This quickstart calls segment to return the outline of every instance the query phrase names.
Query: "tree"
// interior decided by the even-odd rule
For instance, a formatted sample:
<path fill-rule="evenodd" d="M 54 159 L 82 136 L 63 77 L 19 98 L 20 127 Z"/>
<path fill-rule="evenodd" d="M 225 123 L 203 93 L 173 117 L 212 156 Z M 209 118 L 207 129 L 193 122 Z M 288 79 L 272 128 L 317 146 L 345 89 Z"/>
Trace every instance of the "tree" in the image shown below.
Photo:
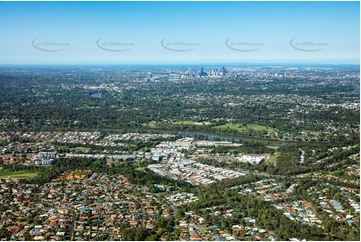
<path fill-rule="evenodd" d="M 8 240 L 10 240 L 10 234 L 6 228 L 2 227 L 0 230 L 0 238 L 4 238 Z"/>

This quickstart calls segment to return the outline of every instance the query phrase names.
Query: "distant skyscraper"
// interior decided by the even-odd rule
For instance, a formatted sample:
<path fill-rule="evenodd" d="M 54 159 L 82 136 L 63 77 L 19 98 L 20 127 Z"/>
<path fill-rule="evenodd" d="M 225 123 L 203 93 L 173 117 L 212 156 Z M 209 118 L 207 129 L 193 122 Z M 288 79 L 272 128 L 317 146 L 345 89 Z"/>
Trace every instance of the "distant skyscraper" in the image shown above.
<path fill-rule="evenodd" d="M 226 69 L 224 68 L 226 67 L 222 67 L 222 76 L 225 77 L 227 73 Z"/>
<path fill-rule="evenodd" d="M 209 75 L 204 71 L 203 66 L 198 74 L 199 77 L 205 77 Z"/>

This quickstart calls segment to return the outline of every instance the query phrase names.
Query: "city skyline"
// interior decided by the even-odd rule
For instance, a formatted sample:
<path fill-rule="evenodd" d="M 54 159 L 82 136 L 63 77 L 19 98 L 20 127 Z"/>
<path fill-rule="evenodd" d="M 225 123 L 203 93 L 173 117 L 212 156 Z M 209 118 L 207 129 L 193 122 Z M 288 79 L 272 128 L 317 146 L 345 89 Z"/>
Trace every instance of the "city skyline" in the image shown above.
<path fill-rule="evenodd" d="M 271 63 L 278 64 L 359 64 L 359 16 L 359 2 L 230 2 L 226 4 L 219 2 L 0 2 L 0 33 L 2 37 L 0 48 L 0 64 L 127 64 L 131 65 L 154 64 L 158 65 L 207 64 Z"/>

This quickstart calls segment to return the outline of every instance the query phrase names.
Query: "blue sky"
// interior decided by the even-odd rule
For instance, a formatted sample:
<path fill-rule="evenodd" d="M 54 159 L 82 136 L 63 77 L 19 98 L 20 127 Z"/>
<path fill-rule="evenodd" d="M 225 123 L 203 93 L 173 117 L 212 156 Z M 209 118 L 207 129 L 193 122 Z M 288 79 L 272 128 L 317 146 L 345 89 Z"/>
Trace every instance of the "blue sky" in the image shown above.
<path fill-rule="evenodd" d="M 0 2 L 0 64 L 41 64 L 45 63 L 62 64 L 180 64 L 219 63 L 303 63 L 348 64 L 359 63 L 360 43 L 359 2 L 187 2 Z"/>

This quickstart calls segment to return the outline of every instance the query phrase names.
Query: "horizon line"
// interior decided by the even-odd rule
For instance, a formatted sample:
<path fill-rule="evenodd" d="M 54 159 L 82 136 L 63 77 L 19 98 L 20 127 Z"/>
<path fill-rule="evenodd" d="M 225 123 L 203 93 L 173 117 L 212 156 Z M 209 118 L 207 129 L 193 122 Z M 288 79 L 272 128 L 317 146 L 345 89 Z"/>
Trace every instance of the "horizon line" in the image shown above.
<path fill-rule="evenodd" d="M 65 65 L 69 66 L 74 65 L 74 66 L 79 65 L 108 65 L 129 66 L 173 66 L 196 65 L 223 65 L 227 66 L 232 65 L 356 65 L 360 66 L 360 63 L 320 63 L 288 62 L 252 62 L 230 63 L 217 63 L 213 62 L 215 63 L 153 63 L 155 64 L 147 63 L 93 63 L 0 63 L 0 66 L 5 65 L 60 65 Z"/>

